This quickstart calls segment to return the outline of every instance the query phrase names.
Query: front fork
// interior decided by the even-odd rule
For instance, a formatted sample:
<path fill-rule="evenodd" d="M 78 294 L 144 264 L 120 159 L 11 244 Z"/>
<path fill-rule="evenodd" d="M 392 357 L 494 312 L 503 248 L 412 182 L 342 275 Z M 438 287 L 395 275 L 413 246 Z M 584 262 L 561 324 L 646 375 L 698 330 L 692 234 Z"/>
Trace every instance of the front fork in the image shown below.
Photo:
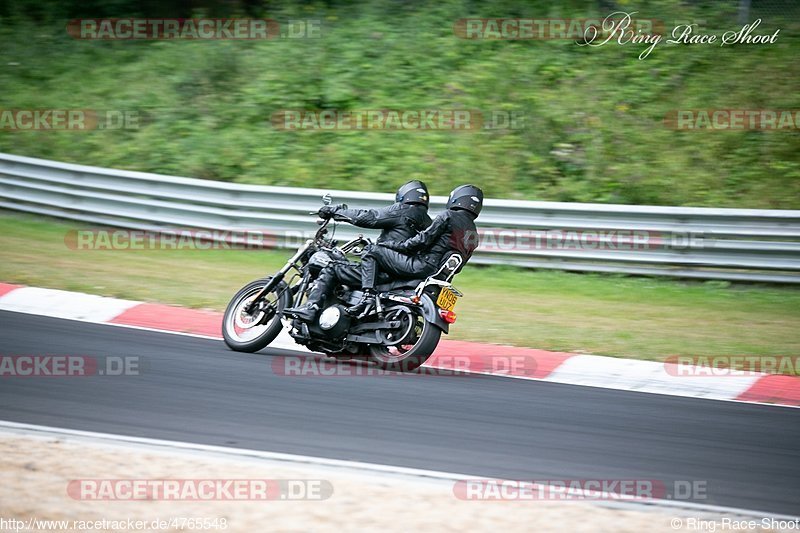
<path fill-rule="evenodd" d="M 245 312 L 252 315 L 254 310 L 262 298 L 276 287 L 279 283 L 283 281 L 289 270 L 294 267 L 296 263 L 314 242 L 313 240 L 307 240 L 305 244 L 301 247 L 258 293 L 255 297 L 244 309 Z"/>

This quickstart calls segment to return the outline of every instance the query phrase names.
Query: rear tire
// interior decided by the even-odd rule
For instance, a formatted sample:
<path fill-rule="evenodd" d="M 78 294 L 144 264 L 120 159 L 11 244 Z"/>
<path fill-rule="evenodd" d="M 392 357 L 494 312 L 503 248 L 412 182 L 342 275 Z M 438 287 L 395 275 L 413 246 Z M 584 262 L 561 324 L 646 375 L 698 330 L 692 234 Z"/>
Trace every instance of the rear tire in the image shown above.
<path fill-rule="evenodd" d="M 441 337 L 442 331 L 436 325 L 425 320 L 421 312 L 416 317 L 417 338 L 413 345 L 392 346 L 376 345 L 369 345 L 370 360 L 374 362 L 382 369 L 401 372 L 412 372 L 425 363 L 435 350 Z M 429 298 L 426 294 L 423 298 Z"/>
<path fill-rule="evenodd" d="M 274 316 L 269 319 L 266 324 L 250 325 L 254 322 L 261 322 L 259 316 L 253 317 L 244 313 L 243 308 L 272 278 L 268 277 L 251 282 L 236 293 L 229 303 L 224 314 L 222 326 L 223 337 L 226 344 L 231 350 L 249 353 L 257 352 L 270 344 L 279 334 L 283 326 L 281 319 L 283 310 L 290 303 L 290 292 L 282 281 L 265 297 L 272 302 L 276 302 L 277 310 Z"/>

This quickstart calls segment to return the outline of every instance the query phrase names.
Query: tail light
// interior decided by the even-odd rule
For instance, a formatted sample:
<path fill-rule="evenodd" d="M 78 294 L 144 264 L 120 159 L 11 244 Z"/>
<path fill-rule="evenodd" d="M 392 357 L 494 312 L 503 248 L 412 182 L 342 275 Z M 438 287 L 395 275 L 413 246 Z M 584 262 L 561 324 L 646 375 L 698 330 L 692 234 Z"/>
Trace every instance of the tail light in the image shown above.
<path fill-rule="evenodd" d="M 456 314 L 451 310 L 447 310 L 441 309 L 440 308 L 439 313 L 442 319 L 451 324 L 455 322 L 456 320 Z"/>

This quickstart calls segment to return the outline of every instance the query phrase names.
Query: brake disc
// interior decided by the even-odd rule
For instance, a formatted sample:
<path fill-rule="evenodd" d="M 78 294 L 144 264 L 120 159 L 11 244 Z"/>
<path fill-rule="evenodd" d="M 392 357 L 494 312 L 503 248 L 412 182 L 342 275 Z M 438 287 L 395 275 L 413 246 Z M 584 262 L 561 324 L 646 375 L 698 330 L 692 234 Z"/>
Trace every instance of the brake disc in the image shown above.
<path fill-rule="evenodd" d="M 236 326 L 242 329 L 250 329 L 261 323 L 265 316 L 264 310 L 260 308 L 255 315 L 251 315 L 245 312 L 244 310 L 253 298 L 242 301 L 238 307 L 237 311 L 234 318 L 234 322 Z"/>

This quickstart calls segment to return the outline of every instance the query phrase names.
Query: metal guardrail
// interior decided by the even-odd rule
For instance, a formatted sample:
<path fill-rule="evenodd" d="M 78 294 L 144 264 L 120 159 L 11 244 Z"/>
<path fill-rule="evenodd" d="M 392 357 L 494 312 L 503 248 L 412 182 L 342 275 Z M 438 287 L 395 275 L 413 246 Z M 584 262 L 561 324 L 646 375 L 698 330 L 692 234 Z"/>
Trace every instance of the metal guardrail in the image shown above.
<path fill-rule="evenodd" d="M 790 283 L 800 283 L 800 211 L 640 206 L 544 202 L 487 199 L 478 223 L 483 238 L 472 263 L 513 265 L 523 267 L 712 279 Z M 263 230 L 274 236 L 276 246 L 291 247 L 316 230 L 315 219 L 307 213 L 320 207 L 322 194 L 330 192 L 336 202 L 367 208 L 385 206 L 393 200 L 392 194 L 248 185 L 92 167 L 4 154 L 0 154 L 0 208 L 29 212 L 81 221 L 90 224 L 156 231 L 177 227 L 226 231 Z M 341 223 L 336 237 L 349 238 L 358 233 L 373 234 Z M 443 209 L 446 197 L 432 197 L 431 215 Z"/>

